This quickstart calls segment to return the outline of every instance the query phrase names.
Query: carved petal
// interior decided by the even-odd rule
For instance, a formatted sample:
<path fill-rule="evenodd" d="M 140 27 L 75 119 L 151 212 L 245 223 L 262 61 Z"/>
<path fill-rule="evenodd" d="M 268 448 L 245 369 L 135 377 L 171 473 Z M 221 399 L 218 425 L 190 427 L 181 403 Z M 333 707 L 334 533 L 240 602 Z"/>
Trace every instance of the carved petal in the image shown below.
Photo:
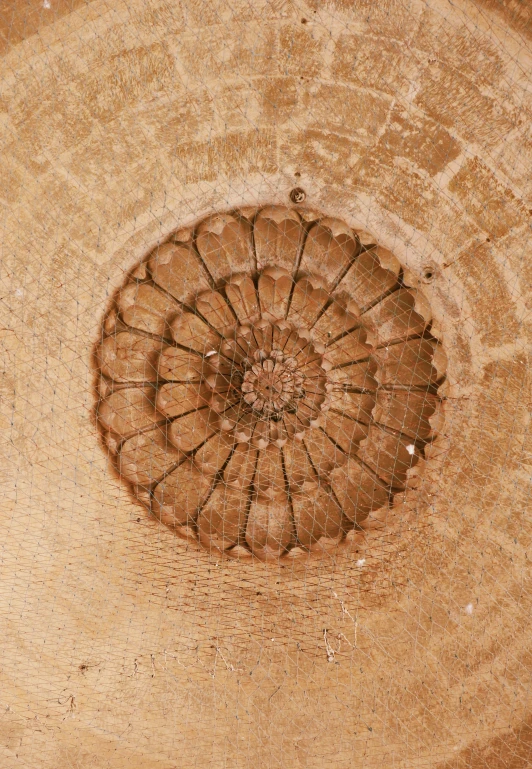
<path fill-rule="evenodd" d="M 293 283 L 292 279 L 285 271 L 278 268 L 268 268 L 260 275 L 258 283 L 258 289 L 261 314 L 272 316 L 277 319 L 281 319 L 285 317 L 287 312 L 289 298 Z"/>
<path fill-rule="evenodd" d="M 117 302 L 118 309 L 124 322 L 130 326 L 158 335 L 166 335 L 168 328 L 168 323 L 179 311 L 178 305 L 164 293 L 147 284 L 131 283 L 120 292 Z"/>
<path fill-rule="evenodd" d="M 254 484 L 256 493 L 262 497 L 273 498 L 279 495 L 283 496 L 285 493 L 285 482 L 282 461 L 282 457 L 281 450 L 275 446 L 269 445 L 267 448 L 260 452 L 257 466 Z"/>
<path fill-rule="evenodd" d="M 194 463 L 204 474 L 214 475 L 222 468 L 234 447 L 234 439 L 230 436 L 224 433 L 217 433 L 208 440 L 197 452 L 194 457 Z"/>
<path fill-rule="evenodd" d="M 236 489 L 227 486 L 223 483 L 219 483 L 198 517 L 197 523 L 200 541 L 208 548 L 222 551 L 236 544 L 243 536 L 246 522 L 249 503 L 249 489 Z"/>
<path fill-rule="evenodd" d="M 301 418 L 297 415 L 286 412 L 283 415 L 283 423 L 286 431 L 289 438 L 295 437 L 301 439 L 303 435 L 310 424 L 310 420 Z"/>
<path fill-rule="evenodd" d="M 420 455 L 419 451 L 409 439 L 385 431 L 377 425 L 372 425 L 366 440 L 362 442 L 358 453 L 362 460 L 377 473 L 381 479 L 395 488 L 404 488 L 407 476 L 407 471 L 418 462 Z"/>
<path fill-rule="evenodd" d="M 268 321 L 264 319 L 259 319 L 253 326 L 251 329 L 251 338 L 255 340 L 255 349 L 259 349 L 268 354 L 271 352 L 273 345 L 274 326 Z"/>
<path fill-rule="evenodd" d="M 181 525 L 192 522 L 195 518 L 198 510 L 204 503 L 209 493 L 212 483 L 212 478 L 201 473 L 190 461 L 186 460 L 160 482 L 154 490 L 152 509 L 155 514 L 168 525 Z"/>
<path fill-rule="evenodd" d="M 167 417 L 177 417 L 206 405 L 206 401 L 210 395 L 210 391 L 201 384 L 187 382 L 189 383 L 171 383 L 163 385 L 160 389 L 157 396 L 157 406 Z"/>
<path fill-rule="evenodd" d="M 237 334 L 237 339 L 231 339 L 224 341 L 221 347 L 221 351 L 226 358 L 230 361 L 239 364 L 243 361 L 251 356 L 252 352 L 250 341 L 245 339 Z M 244 345 L 244 349 L 240 343 L 240 341 Z"/>
<path fill-rule="evenodd" d="M 235 318 L 223 296 L 217 291 L 209 291 L 201 294 L 196 301 L 196 307 L 199 313 L 205 318 L 207 322 L 221 334 L 225 336 L 233 329 L 236 324 Z"/>
<path fill-rule="evenodd" d="M 248 275 L 235 275 L 225 287 L 226 295 L 230 303 L 238 318 L 239 322 L 243 323 L 257 317 L 259 313 L 259 309 L 257 295 L 253 281 Z"/>
<path fill-rule="evenodd" d="M 282 553 L 293 543 L 292 534 L 291 505 L 286 494 L 281 494 L 272 499 L 260 496 L 252 499 L 246 527 L 246 540 L 254 555 L 263 560 L 277 560 Z"/>
<path fill-rule="evenodd" d="M 366 437 L 368 433 L 368 426 L 360 423 L 346 416 L 331 411 L 326 414 L 323 419 L 323 428 L 329 437 L 347 454 L 354 454 L 358 450 L 360 441 Z"/>
<path fill-rule="evenodd" d="M 314 410 L 322 406 L 325 400 L 325 378 L 316 379 L 312 380 L 306 380 L 304 383 L 304 396 L 299 404 Z"/>
<path fill-rule="evenodd" d="M 212 371 L 207 359 L 204 359 L 197 354 L 184 351 L 174 347 L 168 346 L 163 351 L 159 359 L 158 370 L 160 379 L 177 382 L 198 382 Z"/>
<path fill-rule="evenodd" d="M 169 427 L 169 434 L 171 442 L 179 449 L 185 452 L 191 451 L 206 441 L 209 437 L 213 435 L 218 425 L 218 419 L 214 413 L 208 409 L 202 409 L 190 413 L 174 420 Z"/>
<path fill-rule="evenodd" d="M 351 365 L 336 369 L 331 370 L 328 374 L 328 380 L 330 384 L 364 389 L 373 391 L 377 389 L 377 382 L 373 375 L 377 369 L 377 364 L 372 360 L 356 363 Z"/>
<path fill-rule="evenodd" d="M 237 443 L 246 443 L 250 441 L 253 435 L 258 418 L 256 414 L 252 412 L 245 412 L 239 418 L 234 429 L 234 438 Z"/>
<path fill-rule="evenodd" d="M 243 536 L 249 502 L 249 491 L 254 477 L 257 458 L 257 451 L 244 444 L 239 444 L 235 449 L 224 470 L 223 477 L 223 482 L 218 485 L 199 517 L 198 524 L 200 540 L 209 547 L 224 549 L 237 542 L 239 538 Z"/>
<path fill-rule="evenodd" d="M 372 348 L 366 341 L 367 337 L 365 329 L 359 328 L 348 334 L 332 344 L 327 349 L 324 359 L 331 363 L 333 367 L 366 358 L 371 354 Z"/>
<path fill-rule="evenodd" d="M 273 325 L 272 330 L 273 334 L 272 343 L 274 347 L 287 352 L 286 347 L 288 340 L 293 336 L 292 328 L 284 321 L 280 321 Z"/>
<path fill-rule="evenodd" d="M 303 420 L 307 421 L 309 425 L 315 426 L 317 423 L 321 415 L 320 406 L 320 402 L 321 398 L 317 398 L 315 403 L 311 398 L 306 397 L 299 402 L 297 410 L 298 417 Z"/>
<path fill-rule="evenodd" d="M 158 479 L 176 464 L 184 459 L 185 455 L 180 452 L 170 444 L 164 427 L 158 427 L 153 430 L 139 434 L 124 442 L 119 453 L 119 471 L 127 480 L 136 485 L 148 485 Z"/>
<path fill-rule="evenodd" d="M 302 546 L 311 549 L 325 549 L 336 546 L 343 534 L 342 525 L 342 510 L 330 492 L 318 483 L 308 482 L 303 485 L 301 490 L 292 496 L 292 506 L 297 538 Z"/>
<path fill-rule="evenodd" d="M 375 404 L 375 395 L 367 393 L 362 394 L 343 391 L 333 391 L 329 396 L 329 403 L 330 407 L 339 412 L 344 412 L 349 416 L 361 422 L 368 424 L 371 418 L 371 413 Z"/>
<path fill-rule="evenodd" d="M 288 438 L 287 432 L 282 422 L 269 421 L 269 437 L 270 443 L 279 448 L 283 447 L 286 443 Z"/>
<path fill-rule="evenodd" d="M 329 293 L 324 289 L 320 287 L 315 287 L 311 279 L 306 278 L 302 278 L 295 285 L 288 314 L 288 320 L 296 324 L 299 324 L 309 328 L 315 323 L 318 316 L 330 297 Z"/>
<path fill-rule="evenodd" d="M 237 376 L 237 370 L 229 364 L 226 366 L 221 366 L 220 369 L 212 369 L 211 373 L 206 372 L 205 383 L 210 390 L 214 390 L 218 393 L 222 393 L 227 397 L 234 393 L 236 387 L 241 380 Z M 213 355 L 209 360 L 210 361 L 215 358 Z M 213 363 L 218 363 L 218 361 L 213 360 Z"/>
<path fill-rule="evenodd" d="M 393 392 L 379 391 L 374 412 L 374 418 L 376 422 L 403 433 L 414 438 L 423 440 L 429 438 L 432 432 L 432 427 L 429 419 L 436 411 L 439 401 L 437 397 L 423 392 L 407 391 L 397 391 Z"/>
<path fill-rule="evenodd" d="M 156 368 L 157 360 L 164 343 L 151 338 L 139 336 L 131 332 L 124 331 L 105 339 L 99 349 L 98 354 L 102 373 L 119 382 L 155 382 L 158 377 Z"/>
<path fill-rule="evenodd" d="M 210 352 L 219 350 L 222 338 L 206 325 L 196 314 L 189 312 L 182 312 L 171 324 L 171 332 L 174 339 L 177 343 L 203 354 Z"/>
<path fill-rule="evenodd" d="M 371 511 L 387 505 L 389 500 L 389 494 L 387 486 L 376 478 L 362 465 L 355 460 L 349 459 L 345 465 L 334 470 L 331 474 L 330 479 L 331 485 L 345 515 L 352 521 L 359 524 L 366 518 Z"/>
<path fill-rule="evenodd" d="M 315 362 L 321 364 L 322 358 L 322 351 L 317 351 L 318 343 L 313 343 L 312 340 L 307 341 L 301 338 L 298 343 L 293 346 L 292 355 L 297 358 L 298 366 L 304 368 Z"/>
<path fill-rule="evenodd" d="M 381 366 L 375 376 L 380 385 L 426 386 L 435 382 L 446 372 L 446 360 L 445 356 L 437 344 L 431 340 L 421 339 L 415 339 L 376 350 L 374 356 Z"/>
<path fill-rule="evenodd" d="M 328 437 L 321 429 L 313 429 L 307 431 L 304 435 L 303 441 L 306 447 L 315 470 L 319 476 L 327 476 L 330 471 L 346 462 L 346 456 Z"/>
<path fill-rule="evenodd" d="M 309 459 L 307 452 L 303 444 L 296 441 L 290 441 L 283 447 L 284 465 L 287 479 L 291 494 L 301 488 L 306 483 L 311 483 L 317 481 L 317 477 Z"/>
<path fill-rule="evenodd" d="M 313 327 L 312 332 L 315 339 L 326 345 L 339 336 L 353 329 L 360 324 L 358 315 L 353 312 L 353 306 L 349 312 L 339 303 L 334 300 L 320 317 Z"/>
<path fill-rule="evenodd" d="M 188 246 L 167 243 L 157 248 L 149 259 L 148 266 L 154 281 L 178 300 L 183 301 L 192 294 L 209 288 L 209 280 L 204 268 L 193 249 Z"/>
<path fill-rule="evenodd" d="M 335 294 L 337 294 L 346 301 L 354 301 L 358 307 L 365 308 L 372 304 L 380 297 L 391 290 L 396 286 L 400 269 L 400 265 L 390 252 L 380 247 L 376 247 L 370 251 L 362 253 L 353 263 L 347 273 L 341 281 Z M 383 269 L 379 256 L 383 259 L 389 269 Z"/>
<path fill-rule="evenodd" d="M 295 268 L 302 240 L 303 230 L 299 215 L 291 209 L 278 206 L 265 207 L 257 216 L 254 225 L 254 235 L 258 270 L 270 265 L 276 265 L 284 268 L 291 274 Z"/>
<path fill-rule="evenodd" d="M 348 266 L 359 251 L 360 246 L 353 232 L 341 221 L 328 218 L 324 218 L 310 228 L 306 241 L 300 266 L 301 270 L 311 273 L 316 272 L 326 277 L 328 290 L 334 285 L 337 279 Z"/>
<path fill-rule="evenodd" d="M 378 346 L 395 342 L 412 335 L 422 334 L 431 318 L 423 300 L 421 308 L 418 301 L 419 293 L 412 289 L 400 289 L 384 299 L 362 316 L 363 324 L 369 324 L 375 335 L 375 345 Z"/>
<path fill-rule="evenodd" d="M 255 473 L 258 451 L 247 444 L 238 444 L 224 471 L 223 477 L 226 484 L 238 489 L 242 489 L 250 486 L 253 480 Z"/>
<path fill-rule="evenodd" d="M 246 403 L 238 402 L 236 404 L 225 409 L 225 410 L 220 416 L 220 428 L 224 431 L 228 432 L 234 430 L 244 417 L 249 411 Z"/>
<path fill-rule="evenodd" d="M 317 363 L 315 366 L 309 365 L 304 368 L 305 378 L 303 384 L 304 392 L 323 392 L 328 382 L 325 371 Z"/>
<path fill-rule="evenodd" d="M 216 214 L 209 217 L 200 224 L 197 234 L 196 243 L 199 252 L 207 268 L 216 282 L 235 272 L 253 271 L 255 267 L 255 262 L 252 250 L 251 239 L 251 225 L 245 219 L 227 214 Z"/>
<path fill-rule="evenodd" d="M 117 390 L 100 403 L 98 409 L 98 418 L 104 427 L 121 436 L 125 436 L 137 430 L 143 429 L 164 419 L 164 416 L 157 412 L 154 405 L 155 395 L 155 389 L 151 387 L 134 387 Z"/>

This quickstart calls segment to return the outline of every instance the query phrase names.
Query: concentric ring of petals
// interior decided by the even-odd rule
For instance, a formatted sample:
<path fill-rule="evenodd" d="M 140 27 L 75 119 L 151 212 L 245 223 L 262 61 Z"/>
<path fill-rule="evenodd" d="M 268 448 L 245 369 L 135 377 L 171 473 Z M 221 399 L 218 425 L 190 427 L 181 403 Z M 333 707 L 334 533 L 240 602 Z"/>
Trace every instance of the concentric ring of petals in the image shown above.
<path fill-rule="evenodd" d="M 251 554 L 266 561 L 300 553 L 322 553 L 338 546 L 350 530 L 371 530 L 398 493 L 417 485 L 426 461 L 425 448 L 435 441 L 442 426 L 442 398 L 437 394 L 447 365 L 440 343 L 430 332 L 431 312 L 425 297 L 401 282 L 400 264 L 391 253 L 336 219 L 304 217 L 295 209 L 272 205 L 256 212 L 213 214 L 190 231 L 156 248 L 117 294 L 103 325 L 103 339 L 98 349 L 99 395 L 98 419 L 108 448 L 122 477 L 130 484 L 139 501 L 182 537 L 193 538 L 209 549 L 241 557 Z"/>

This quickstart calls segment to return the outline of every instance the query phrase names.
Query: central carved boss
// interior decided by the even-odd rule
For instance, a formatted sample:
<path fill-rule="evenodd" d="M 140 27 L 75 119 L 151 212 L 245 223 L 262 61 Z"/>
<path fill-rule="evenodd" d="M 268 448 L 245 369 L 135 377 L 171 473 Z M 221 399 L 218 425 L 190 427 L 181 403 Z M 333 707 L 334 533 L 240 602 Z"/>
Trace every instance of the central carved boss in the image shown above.
<path fill-rule="evenodd" d="M 140 263 L 116 297 L 103 325 L 103 341 L 98 345 L 99 387 L 98 420 L 119 473 L 131 486 L 136 498 L 175 532 L 231 556 L 277 559 L 337 547 L 351 531 L 363 531 L 382 524 L 383 515 L 397 494 L 418 483 L 428 448 L 441 426 L 441 400 L 437 391 L 445 370 L 445 358 L 431 330 L 431 310 L 421 293 L 405 285 L 400 265 L 392 254 L 339 220 L 275 207 L 213 215 L 188 230 L 180 230 Z"/>

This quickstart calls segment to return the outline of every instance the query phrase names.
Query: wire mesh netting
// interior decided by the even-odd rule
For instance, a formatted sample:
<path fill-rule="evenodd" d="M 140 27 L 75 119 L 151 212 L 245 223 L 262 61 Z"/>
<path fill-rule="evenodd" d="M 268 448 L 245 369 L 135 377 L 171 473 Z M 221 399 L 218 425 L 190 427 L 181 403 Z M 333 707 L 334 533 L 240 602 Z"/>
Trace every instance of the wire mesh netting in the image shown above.
<path fill-rule="evenodd" d="M 432 331 L 430 306 L 419 290 L 406 288 L 404 274 L 392 253 L 374 243 L 369 233 L 354 232 L 341 221 L 309 213 L 308 221 L 293 209 L 272 205 L 252 212 L 213 215 L 193 229 L 181 230 L 136 267 L 104 321 L 104 337 L 95 354 L 100 369 L 98 419 L 120 475 L 129 482 L 137 499 L 178 534 L 233 557 L 255 556 L 267 560 L 332 549 L 349 537 L 351 547 L 371 529 L 383 529 L 389 505 L 409 487 L 418 487 L 425 457 L 439 453 L 436 439 L 444 418 L 440 391 L 447 359 Z"/>
<path fill-rule="evenodd" d="M 524 769 L 532 764 L 530 699 L 531 387 L 531 7 L 517 0 L 92 0 L 0 0 L 1 351 L 0 392 L 2 519 L 0 614 L 2 621 L 0 768 L 89 769 L 208 767 L 433 767 L 437 769 Z"/>

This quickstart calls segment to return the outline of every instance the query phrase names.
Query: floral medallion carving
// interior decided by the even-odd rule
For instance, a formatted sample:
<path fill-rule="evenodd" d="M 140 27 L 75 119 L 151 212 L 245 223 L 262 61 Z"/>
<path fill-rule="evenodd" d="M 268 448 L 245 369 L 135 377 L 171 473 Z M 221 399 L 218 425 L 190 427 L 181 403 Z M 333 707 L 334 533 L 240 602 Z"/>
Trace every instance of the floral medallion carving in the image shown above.
<path fill-rule="evenodd" d="M 194 227 L 176 232 L 139 264 L 115 298 L 105 319 L 96 355 L 99 379 L 98 422 L 121 479 L 129 484 L 137 500 L 180 536 L 196 540 L 208 549 L 234 556 L 271 560 L 334 549 L 354 532 L 377 526 L 396 495 L 419 483 L 430 445 L 442 427 L 442 400 L 438 391 L 445 374 L 445 356 L 431 329 L 431 310 L 425 297 L 407 285 L 399 262 L 391 253 L 341 221 L 279 206 L 212 215 Z"/>

